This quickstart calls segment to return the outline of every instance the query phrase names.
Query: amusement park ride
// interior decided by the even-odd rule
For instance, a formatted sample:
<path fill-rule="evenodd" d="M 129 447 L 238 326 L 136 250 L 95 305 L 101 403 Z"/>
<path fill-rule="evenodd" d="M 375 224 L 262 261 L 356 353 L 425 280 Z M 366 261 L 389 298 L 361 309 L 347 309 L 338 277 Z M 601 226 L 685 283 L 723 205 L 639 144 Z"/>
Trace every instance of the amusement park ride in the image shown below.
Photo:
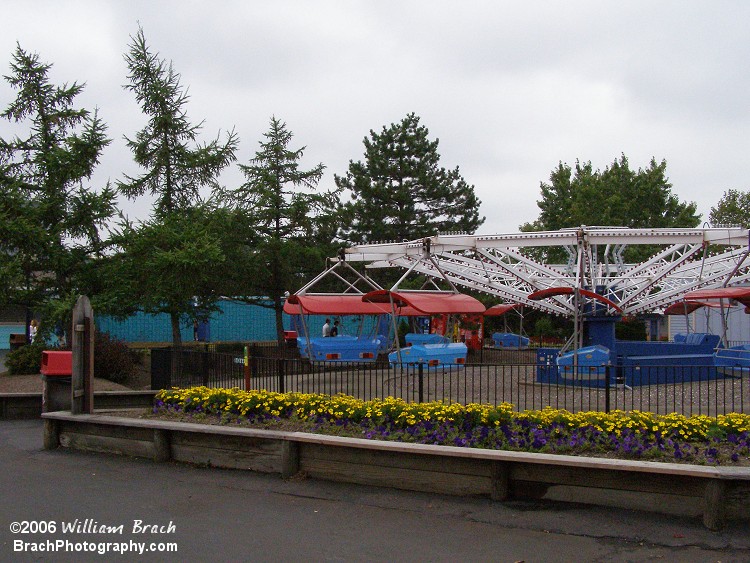
<path fill-rule="evenodd" d="M 385 267 L 406 269 L 405 273 L 389 292 L 374 285 L 361 294 L 381 291 L 391 296 L 376 303 L 398 315 L 399 311 L 392 296 L 397 294 L 399 284 L 411 273 L 448 283 L 451 294 L 459 294 L 457 287 L 492 295 L 503 301 L 503 306 L 522 306 L 573 319 L 574 333 L 560 354 L 572 349 L 574 364 L 585 346 L 597 346 L 608 350 L 608 361 L 621 363 L 623 354 L 632 356 L 639 349 L 616 342 L 614 326 L 624 316 L 670 312 L 710 301 L 725 307 L 738 303 L 744 304 L 750 313 L 750 288 L 744 287 L 750 279 L 750 232 L 745 228 L 649 229 L 584 226 L 556 231 L 487 235 L 449 234 L 408 241 L 364 244 L 347 248 L 338 258 L 341 263 L 366 262 L 366 270 Z M 625 263 L 626 247 L 647 246 L 651 257 L 639 263 Z M 551 249 L 562 250 L 568 261 L 562 264 L 548 264 L 536 257 Z M 736 353 L 750 362 L 750 349 Z M 295 295 L 305 295 L 309 285 Z M 400 305 L 407 308 L 411 303 L 403 301 Z"/>

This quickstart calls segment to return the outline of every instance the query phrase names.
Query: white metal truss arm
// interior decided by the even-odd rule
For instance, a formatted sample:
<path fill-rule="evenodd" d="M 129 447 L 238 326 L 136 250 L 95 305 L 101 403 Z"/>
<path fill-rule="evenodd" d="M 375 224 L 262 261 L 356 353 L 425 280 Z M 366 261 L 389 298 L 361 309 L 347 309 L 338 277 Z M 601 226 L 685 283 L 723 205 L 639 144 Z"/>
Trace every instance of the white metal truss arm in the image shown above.
<path fill-rule="evenodd" d="M 481 267 L 467 268 L 465 263 L 445 259 L 441 256 L 435 258 L 439 264 L 445 278 L 453 284 L 493 295 L 514 303 L 519 303 L 554 314 L 563 315 L 570 314 L 567 310 L 557 304 L 533 301 L 527 299 L 530 292 L 527 287 L 516 287 L 506 283 L 498 283 L 484 272 Z M 442 278 L 435 267 L 427 263 L 421 262 L 414 266 L 414 257 L 402 257 L 393 261 L 392 265 L 407 269 L 415 266 L 412 271 L 435 278 Z"/>
<path fill-rule="evenodd" d="M 750 281 L 750 269 L 746 263 L 743 268 L 735 272 L 730 281 L 728 275 L 733 272 L 738 259 L 744 252 L 741 248 L 734 250 L 708 257 L 703 261 L 694 261 L 686 264 L 672 272 L 670 276 L 663 280 L 661 287 L 657 288 L 650 294 L 633 303 L 629 310 L 631 314 L 646 312 L 662 308 L 681 298 L 684 293 L 697 289 L 722 287 L 729 281 L 733 285 Z"/>
<path fill-rule="evenodd" d="M 702 251 L 702 245 L 674 245 L 653 257 L 643 264 L 630 270 L 619 276 L 608 280 L 608 285 L 613 295 L 620 294 L 619 305 L 623 308 L 627 308 L 629 304 L 650 291 L 661 283 L 663 279 L 680 269 L 684 264 L 691 260 L 694 255 Z"/>
<path fill-rule="evenodd" d="M 673 228 L 653 229 L 639 228 L 633 229 L 618 227 L 582 227 L 556 231 L 528 232 L 508 234 L 482 235 L 438 235 L 427 237 L 431 242 L 432 252 L 443 252 L 510 247 L 523 248 L 530 247 L 575 246 L 582 237 L 591 245 L 650 245 L 695 244 L 707 243 L 717 245 L 748 246 L 750 242 L 748 229 L 732 228 L 680 229 Z M 385 242 L 357 245 L 346 250 L 347 254 L 362 254 L 356 261 L 371 261 L 393 255 L 421 254 L 424 239 L 420 238 L 411 241 L 395 242 Z"/>

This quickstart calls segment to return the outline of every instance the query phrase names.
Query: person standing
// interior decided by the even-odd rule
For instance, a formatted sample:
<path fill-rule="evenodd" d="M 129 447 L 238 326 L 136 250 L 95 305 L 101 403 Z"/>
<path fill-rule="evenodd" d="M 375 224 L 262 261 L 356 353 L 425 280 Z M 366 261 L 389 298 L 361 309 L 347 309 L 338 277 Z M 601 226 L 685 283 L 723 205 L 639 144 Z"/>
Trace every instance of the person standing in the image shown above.
<path fill-rule="evenodd" d="M 330 319 L 326 318 L 325 323 L 322 328 L 322 336 L 325 337 L 329 337 L 331 336 L 331 332 Z"/>
<path fill-rule="evenodd" d="M 39 325 L 38 321 L 36 319 L 32 319 L 30 323 L 29 330 L 29 337 L 31 342 L 33 343 L 36 339 L 37 334 Z"/>
<path fill-rule="evenodd" d="M 333 326 L 330 331 L 330 337 L 334 337 L 338 335 L 339 327 L 339 321 L 335 319 Z"/>

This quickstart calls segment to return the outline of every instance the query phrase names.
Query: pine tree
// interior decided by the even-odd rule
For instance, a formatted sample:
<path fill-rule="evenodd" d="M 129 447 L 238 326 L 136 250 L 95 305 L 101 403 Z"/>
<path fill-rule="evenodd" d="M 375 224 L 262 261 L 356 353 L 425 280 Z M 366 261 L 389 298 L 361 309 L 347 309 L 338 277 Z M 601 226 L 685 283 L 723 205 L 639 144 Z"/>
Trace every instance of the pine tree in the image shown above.
<path fill-rule="evenodd" d="M 399 123 L 384 127 L 380 133 L 370 132 L 370 137 L 364 139 L 365 150 L 364 161 L 350 162 L 346 176 L 335 176 L 336 186 L 351 193 L 352 201 L 344 205 L 347 215 L 346 226 L 341 229 L 340 236 L 351 243 L 364 243 L 385 240 L 409 240 L 432 235 L 441 231 L 461 231 L 473 233 L 485 220 L 478 213 L 480 202 L 474 192 L 474 187 L 466 183 L 458 169 L 448 170 L 439 166 L 438 139 L 430 141 L 428 128 L 419 125 L 419 117 L 411 112 Z"/>
<path fill-rule="evenodd" d="M 26 52 L 17 44 L 9 76 L 3 77 L 19 94 L 0 116 L 26 130 L 25 136 L 0 140 L 0 276 L 2 300 L 48 311 L 56 309 L 53 301 L 75 298 L 82 272 L 91 264 L 92 257 L 103 248 L 99 231 L 115 212 L 115 193 L 107 185 L 98 191 L 84 185 L 91 177 L 104 149 L 110 142 L 106 135 L 106 128 L 95 112 L 76 108 L 73 103 L 85 86 L 78 84 L 55 86 L 48 78 L 52 65 L 41 62 L 39 55 Z M 48 316 L 41 325 L 48 330 L 59 319 Z"/>
<path fill-rule="evenodd" d="M 228 133 L 224 142 L 220 143 L 218 136 L 211 143 L 200 144 L 197 139 L 203 123 L 195 125 L 190 123 L 185 108 L 189 98 L 180 83 L 180 75 L 176 73 L 171 62 L 167 63 L 149 50 L 143 31 L 140 27 L 125 58 L 130 71 L 128 78 L 130 83 L 124 87 L 133 92 L 144 113 L 149 117 L 148 124 L 136 134 L 135 139 L 127 139 L 128 146 L 133 153 L 135 162 L 145 169 L 145 173 L 136 178 L 127 176 L 127 182 L 117 182 L 117 188 L 121 193 L 132 199 L 148 193 L 157 197 L 153 207 L 156 214 L 168 214 L 191 206 L 201 199 L 200 192 L 202 188 L 219 188 L 217 178 L 222 170 L 235 159 L 238 138 L 234 131 Z"/>
<path fill-rule="evenodd" d="M 228 133 L 224 142 L 220 142 L 218 137 L 210 143 L 200 144 L 197 138 L 203 123 L 195 125 L 189 121 L 186 111 L 188 97 L 180 82 L 180 76 L 172 66 L 149 49 L 143 31 L 140 27 L 132 40 L 125 58 L 130 71 L 125 89 L 133 92 L 144 114 L 148 116 L 148 124 L 137 133 L 134 139 L 127 139 L 127 143 L 133 154 L 135 162 L 146 170 L 138 177 L 126 176 L 126 181 L 116 183 L 119 192 L 132 199 L 148 194 L 155 196 L 152 221 L 143 225 L 145 241 L 161 228 L 166 228 L 172 245 L 161 246 L 159 256 L 166 265 L 182 259 L 189 254 L 184 251 L 192 236 L 189 229 L 183 229 L 185 223 L 173 215 L 189 216 L 202 201 L 201 190 L 219 190 L 218 177 L 222 170 L 234 160 L 238 139 L 234 131 Z M 177 345 L 181 344 L 180 321 L 195 316 L 194 300 L 205 301 L 208 295 L 197 295 L 195 284 L 184 284 L 182 292 L 162 292 L 162 298 L 169 300 L 161 305 L 170 313 L 173 343 Z M 156 275 L 153 271 L 143 271 L 144 276 Z M 204 291 L 210 294 L 213 290 L 203 285 Z M 140 297 L 144 303 L 150 302 L 148 298 Z M 211 269 L 215 276 L 221 271 Z"/>
<path fill-rule="evenodd" d="M 337 226 L 338 192 L 317 192 L 317 185 L 326 167 L 321 163 L 308 170 L 300 170 L 300 164 L 305 148 L 294 149 L 290 148 L 293 135 L 282 121 L 272 116 L 269 130 L 254 157 L 247 165 L 239 165 L 247 181 L 242 186 L 224 195 L 246 214 L 256 236 L 254 263 L 247 284 L 247 290 L 269 297 L 269 301 L 259 301 L 257 304 L 274 307 L 279 341 L 283 343 L 282 298 L 285 292 L 293 292 L 302 284 L 308 273 L 322 265 L 324 258 L 333 251 L 331 246 Z"/>

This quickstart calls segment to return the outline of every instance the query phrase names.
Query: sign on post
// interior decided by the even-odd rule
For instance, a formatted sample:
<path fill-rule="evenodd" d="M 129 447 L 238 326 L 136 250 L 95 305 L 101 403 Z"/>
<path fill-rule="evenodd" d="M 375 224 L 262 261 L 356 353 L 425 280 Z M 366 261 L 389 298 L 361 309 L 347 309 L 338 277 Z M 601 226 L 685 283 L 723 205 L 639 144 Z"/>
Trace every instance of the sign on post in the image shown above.
<path fill-rule="evenodd" d="M 72 313 L 72 366 L 71 389 L 71 414 L 93 414 L 94 343 L 94 319 L 93 310 L 89 300 L 86 296 L 80 296 L 77 301 Z"/>

